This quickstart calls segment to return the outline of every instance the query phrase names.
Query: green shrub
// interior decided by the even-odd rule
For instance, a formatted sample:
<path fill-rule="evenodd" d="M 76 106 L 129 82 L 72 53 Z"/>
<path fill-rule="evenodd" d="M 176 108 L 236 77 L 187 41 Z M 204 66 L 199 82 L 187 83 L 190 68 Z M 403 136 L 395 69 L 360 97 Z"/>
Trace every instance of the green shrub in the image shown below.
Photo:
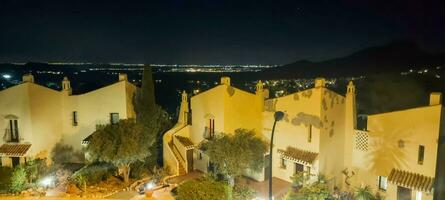
<path fill-rule="evenodd" d="M 255 191 L 245 186 L 239 185 L 235 185 L 233 189 L 233 192 L 232 197 L 233 195 L 233 200 L 250 200 L 254 198 L 256 193 Z"/>
<path fill-rule="evenodd" d="M 27 181 L 27 176 L 25 168 L 22 166 L 19 166 L 15 167 L 11 177 L 10 190 L 11 192 L 16 193 L 20 192 L 25 189 Z"/>
<path fill-rule="evenodd" d="M 4 192 L 8 190 L 10 185 L 13 169 L 9 167 L 4 167 L 0 166 L 0 193 Z"/>
<path fill-rule="evenodd" d="M 232 189 L 227 183 L 223 182 L 216 181 L 212 179 L 208 178 L 203 179 L 195 180 L 188 181 L 178 187 L 178 193 L 177 200 L 205 200 L 209 199 L 216 200 L 227 200 L 232 199 L 231 197 Z"/>
<path fill-rule="evenodd" d="M 105 180 L 106 180 L 116 172 L 116 168 L 112 165 L 108 163 L 92 163 L 82 168 L 78 171 L 74 173 L 72 177 L 75 180 L 80 178 L 77 177 L 82 176 L 87 185 L 93 185 Z"/>

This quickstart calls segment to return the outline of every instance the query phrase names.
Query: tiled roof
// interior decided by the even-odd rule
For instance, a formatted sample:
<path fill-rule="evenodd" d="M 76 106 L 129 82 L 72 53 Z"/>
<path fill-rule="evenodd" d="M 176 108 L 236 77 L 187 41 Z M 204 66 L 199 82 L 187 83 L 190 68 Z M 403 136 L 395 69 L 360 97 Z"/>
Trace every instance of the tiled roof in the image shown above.
<path fill-rule="evenodd" d="M 0 156 L 4 156 L 17 157 L 24 156 L 28 150 L 31 146 L 31 144 L 15 143 L 6 143 L 1 146 L 0 147 Z"/>
<path fill-rule="evenodd" d="M 318 153 L 312 152 L 291 147 L 289 147 L 285 150 L 278 149 L 278 153 L 282 155 L 285 159 L 288 159 L 297 162 L 301 162 L 305 164 L 312 164 L 317 157 L 318 155 Z"/>
<path fill-rule="evenodd" d="M 178 140 L 186 149 L 190 149 L 194 147 L 194 145 L 192 141 L 187 137 L 184 137 L 182 136 L 177 135 L 175 136 Z"/>
<path fill-rule="evenodd" d="M 433 177 L 429 177 L 419 174 L 401 170 L 396 169 L 392 169 L 389 176 L 388 177 L 388 182 L 400 186 L 413 189 L 427 192 L 431 192 L 434 183 L 434 179 Z"/>

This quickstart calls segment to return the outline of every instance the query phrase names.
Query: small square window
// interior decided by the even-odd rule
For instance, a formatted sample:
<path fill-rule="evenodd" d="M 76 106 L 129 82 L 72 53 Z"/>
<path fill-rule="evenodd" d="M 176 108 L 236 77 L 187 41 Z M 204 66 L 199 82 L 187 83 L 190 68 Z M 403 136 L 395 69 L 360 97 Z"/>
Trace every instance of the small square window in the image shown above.
<path fill-rule="evenodd" d="M 119 121 L 119 113 L 110 113 L 110 123 L 113 124 L 117 124 Z"/>
<path fill-rule="evenodd" d="M 378 186 L 379 190 L 386 191 L 387 187 L 387 177 L 381 176 L 379 176 L 378 179 Z"/>

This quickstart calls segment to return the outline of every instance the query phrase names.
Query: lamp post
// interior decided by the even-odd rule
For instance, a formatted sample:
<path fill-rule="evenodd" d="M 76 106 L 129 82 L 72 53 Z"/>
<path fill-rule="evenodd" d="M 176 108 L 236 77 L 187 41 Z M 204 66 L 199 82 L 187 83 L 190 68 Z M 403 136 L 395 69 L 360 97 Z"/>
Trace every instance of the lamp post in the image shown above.
<path fill-rule="evenodd" d="M 273 142 L 274 134 L 275 130 L 276 122 L 282 120 L 284 116 L 284 113 L 280 111 L 278 111 L 274 113 L 274 122 L 272 130 L 270 143 L 269 164 L 269 200 L 271 200 L 273 199 L 272 188 L 272 154 Z"/>

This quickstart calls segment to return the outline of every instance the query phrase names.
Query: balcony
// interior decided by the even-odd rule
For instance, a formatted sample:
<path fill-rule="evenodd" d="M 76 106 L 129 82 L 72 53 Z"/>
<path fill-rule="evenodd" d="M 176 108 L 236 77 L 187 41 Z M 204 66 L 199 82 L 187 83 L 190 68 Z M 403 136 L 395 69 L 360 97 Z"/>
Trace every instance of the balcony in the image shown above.
<path fill-rule="evenodd" d="M 17 143 L 23 140 L 24 139 L 20 138 L 19 132 L 18 129 L 5 129 L 3 137 L 3 141 L 7 143 L 13 142 L 11 143 Z"/>

